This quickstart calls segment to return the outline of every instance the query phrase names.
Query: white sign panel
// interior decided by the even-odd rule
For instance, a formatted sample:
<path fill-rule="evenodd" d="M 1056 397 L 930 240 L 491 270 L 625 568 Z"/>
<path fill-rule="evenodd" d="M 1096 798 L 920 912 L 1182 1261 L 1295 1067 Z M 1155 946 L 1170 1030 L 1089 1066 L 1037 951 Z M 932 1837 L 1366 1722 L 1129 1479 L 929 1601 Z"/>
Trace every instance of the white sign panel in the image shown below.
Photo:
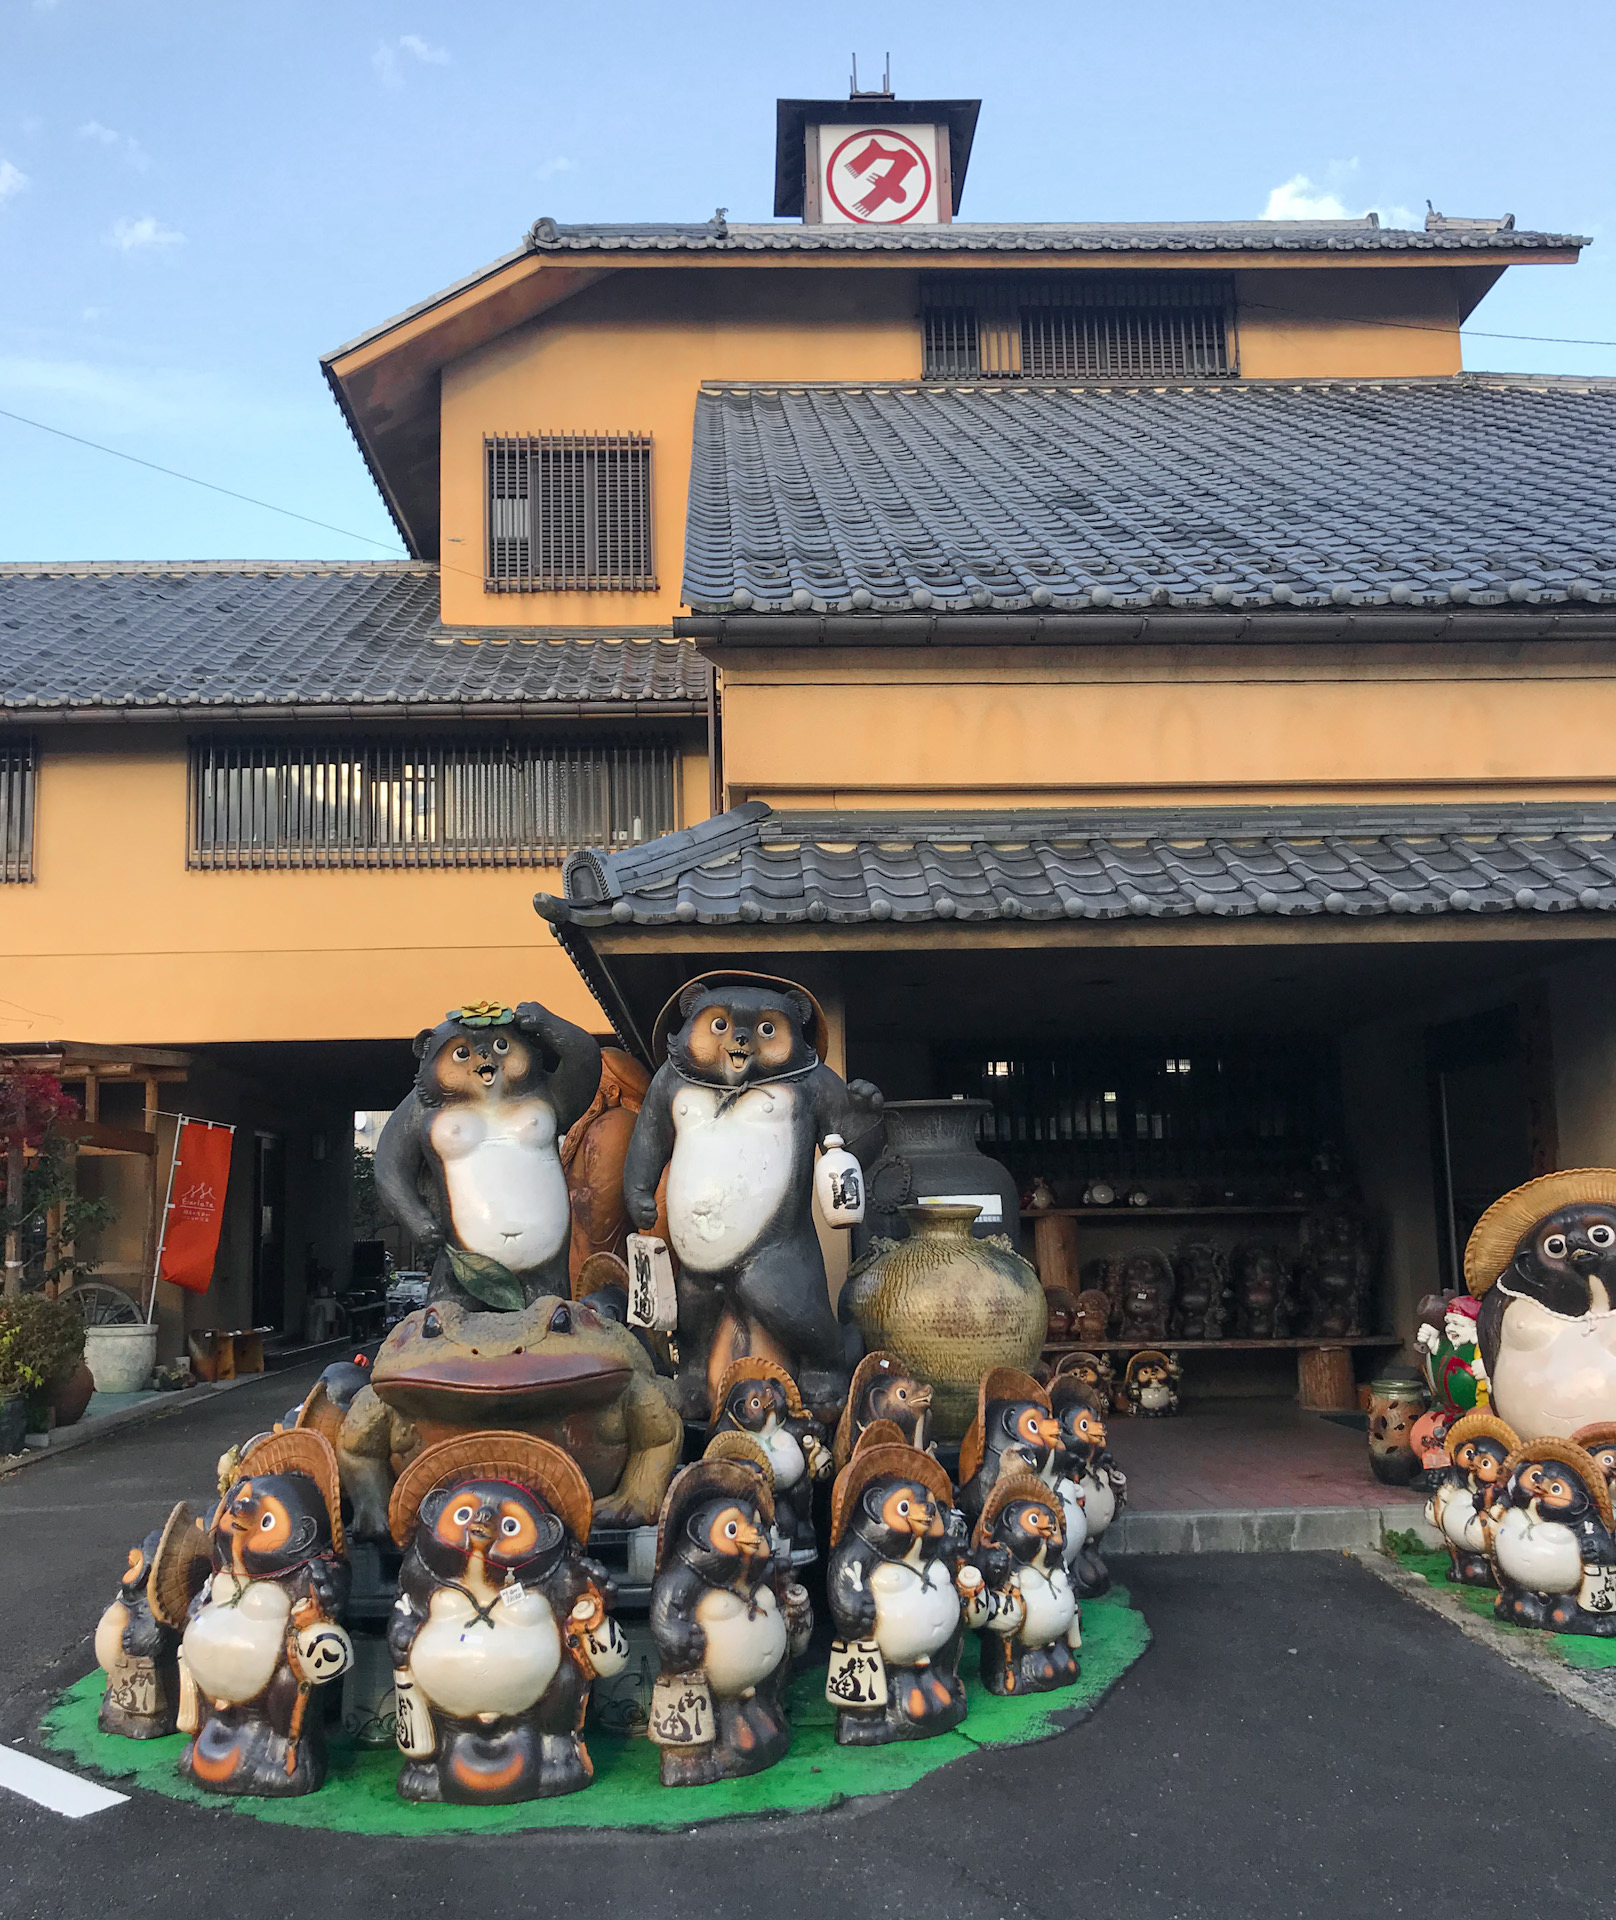
<path fill-rule="evenodd" d="M 922 125 L 894 128 L 875 123 L 867 126 L 823 125 L 817 129 L 820 166 L 820 220 L 832 224 L 873 224 L 934 223 L 939 222 L 938 127 Z"/>

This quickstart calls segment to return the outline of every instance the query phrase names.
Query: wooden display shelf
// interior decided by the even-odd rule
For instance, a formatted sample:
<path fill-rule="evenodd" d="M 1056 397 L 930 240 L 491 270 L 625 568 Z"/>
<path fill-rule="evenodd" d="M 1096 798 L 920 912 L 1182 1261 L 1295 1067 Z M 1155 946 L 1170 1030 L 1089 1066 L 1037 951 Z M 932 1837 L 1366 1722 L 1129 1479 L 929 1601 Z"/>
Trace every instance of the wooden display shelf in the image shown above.
<path fill-rule="evenodd" d="M 1297 1353 L 1298 1403 L 1305 1410 L 1320 1412 L 1356 1412 L 1359 1405 L 1350 1349 L 1357 1348 L 1396 1348 L 1404 1343 L 1397 1335 L 1323 1337 L 1258 1340 L 1147 1341 L 1139 1340 L 1087 1342 L 1075 1341 L 1047 1342 L 1041 1352 L 1048 1357 L 1078 1352 L 1136 1352 L 1149 1349 L 1178 1354 L 1188 1352 L 1286 1350 Z"/>
<path fill-rule="evenodd" d="M 1182 1219 L 1218 1217 L 1299 1217 L 1315 1209 L 1303 1203 L 1256 1204 L 1246 1205 L 1223 1204 L 1183 1207 L 1133 1206 L 1121 1202 L 1108 1206 L 1058 1207 L 1021 1210 L 1023 1222 L 1049 1218 L 1094 1220 L 1117 1219 Z"/>

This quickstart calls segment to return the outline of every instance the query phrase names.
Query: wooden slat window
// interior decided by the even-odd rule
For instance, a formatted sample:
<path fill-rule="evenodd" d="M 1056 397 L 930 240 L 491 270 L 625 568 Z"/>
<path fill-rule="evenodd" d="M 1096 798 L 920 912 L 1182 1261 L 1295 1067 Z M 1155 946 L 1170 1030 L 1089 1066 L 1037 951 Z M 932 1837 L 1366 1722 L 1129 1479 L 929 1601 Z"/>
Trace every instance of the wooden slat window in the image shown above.
<path fill-rule="evenodd" d="M 640 435 L 496 436 L 485 440 L 488 509 L 486 585 L 491 592 L 570 590 L 647 591 L 656 589 L 651 520 L 651 439 Z"/>
<path fill-rule="evenodd" d="M 1237 372 L 1232 284 L 1225 276 L 1174 273 L 1147 275 L 1077 273 L 1060 276 L 937 276 L 923 291 L 923 377 L 1078 382 L 1223 377 Z"/>
<path fill-rule="evenodd" d="M 0 737 L 0 883 L 27 882 L 33 879 L 33 830 L 35 799 L 36 758 L 31 740 Z"/>
<path fill-rule="evenodd" d="M 189 866 L 207 869 L 339 867 L 549 866 L 575 848 L 620 848 L 675 830 L 680 826 L 678 749 L 673 742 L 594 738 L 468 742 L 443 740 L 253 741 L 213 738 L 193 741 L 190 752 Z"/>

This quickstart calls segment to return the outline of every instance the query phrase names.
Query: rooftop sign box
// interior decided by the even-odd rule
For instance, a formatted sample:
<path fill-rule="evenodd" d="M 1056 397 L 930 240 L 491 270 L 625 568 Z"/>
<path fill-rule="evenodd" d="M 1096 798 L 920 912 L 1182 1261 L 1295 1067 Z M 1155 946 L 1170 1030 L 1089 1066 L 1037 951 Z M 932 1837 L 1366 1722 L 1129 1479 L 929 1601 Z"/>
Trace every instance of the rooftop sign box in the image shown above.
<path fill-rule="evenodd" d="M 957 213 L 980 101 L 899 101 L 886 94 L 858 94 L 846 101 L 781 100 L 777 103 L 776 216 L 800 216 L 806 224 L 903 225 L 949 223 Z"/>

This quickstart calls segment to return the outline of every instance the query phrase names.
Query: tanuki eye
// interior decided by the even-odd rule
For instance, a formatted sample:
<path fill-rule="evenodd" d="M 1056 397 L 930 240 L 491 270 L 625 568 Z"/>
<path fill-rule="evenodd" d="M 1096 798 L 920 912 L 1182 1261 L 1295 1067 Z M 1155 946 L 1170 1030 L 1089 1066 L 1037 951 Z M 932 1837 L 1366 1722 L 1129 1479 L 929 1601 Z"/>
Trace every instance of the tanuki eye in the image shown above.
<path fill-rule="evenodd" d="M 727 1031 L 729 1024 L 726 1018 L 721 1015 L 715 1015 L 711 1023 L 712 1032 L 721 1034 Z"/>
<path fill-rule="evenodd" d="M 509 1044 L 507 1040 L 503 1038 L 499 1038 L 495 1040 L 493 1047 L 494 1052 L 498 1054 L 504 1054 L 508 1052 L 509 1048 Z"/>
<path fill-rule="evenodd" d="M 470 1059 L 470 1051 L 468 1047 L 464 1045 L 459 1045 L 454 1051 L 453 1058 L 458 1061 L 464 1062 Z"/>
<path fill-rule="evenodd" d="M 1550 1259 L 1560 1259 L 1564 1257 L 1567 1251 L 1567 1242 L 1564 1236 L 1560 1234 L 1554 1234 L 1547 1237 L 1543 1244 L 1543 1251 Z"/>
<path fill-rule="evenodd" d="M 897 1510 L 901 1515 L 907 1515 L 911 1509 L 911 1503 L 906 1499 L 898 1501 Z"/>
<path fill-rule="evenodd" d="M 1596 1224 L 1589 1229 L 1588 1238 L 1594 1246 L 1604 1248 L 1616 1243 L 1616 1229 L 1604 1224 Z"/>
<path fill-rule="evenodd" d="M 759 1023 L 758 1031 L 762 1038 L 772 1038 L 775 1032 L 774 1023 L 766 1020 Z"/>
<path fill-rule="evenodd" d="M 261 1530 L 268 1531 L 273 1530 L 276 1523 L 274 1513 L 266 1513 L 259 1522 Z"/>
<path fill-rule="evenodd" d="M 724 1531 L 727 1538 L 734 1539 L 738 1537 L 739 1527 L 737 1522 L 732 1521 L 727 1523 Z"/>
<path fill-rule="evenodd" d="M 455 1524 L 463 1526 L 469 1524 L 474 1514 L 474 1508 L 468 1504 L 456 1509 L 452 1517 Z"/>
<path fill-rule="evenodd" d="M 515 1535 L 521 1531 L 521 1523 L 519 1519 L 513 1516 L 506 1516 L 501 1523 L 501 1532 L 506 1535 Z"/>

